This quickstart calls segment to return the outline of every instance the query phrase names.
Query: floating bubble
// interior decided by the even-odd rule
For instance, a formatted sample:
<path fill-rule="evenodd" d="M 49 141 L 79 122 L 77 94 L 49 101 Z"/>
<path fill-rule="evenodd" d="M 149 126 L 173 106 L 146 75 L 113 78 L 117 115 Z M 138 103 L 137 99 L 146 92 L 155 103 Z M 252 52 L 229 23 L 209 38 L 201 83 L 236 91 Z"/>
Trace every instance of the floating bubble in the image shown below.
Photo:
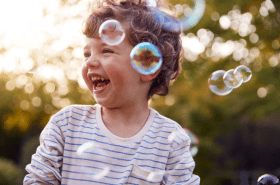
<path fill-rule="evenodd" d="M 147 0 L 146 3 L 147 1 L 147 6 L 156 7 L 157 5 L 157 0 Z"/>
<path fill-rule="evenodd" d="M 44 49 L 36 48 L 33 48 L 29 49 L 30 52 L 28 57 L 23 58 L 25 59 L 20 59 L 19 63 L 23 70 L 24 70 L 28 73 L 30 73 L 32 74 L 40 72 L 45 66 L 47 62 L 48 59 L 43 50 Z"/>
<path fill-rule="evenodd" d="M 154 73 L 160 69 L 162 62 L 162 56 L 156 46 L 148 42 L 144 42 L 137 44 L 132 50 L 130 54 L 132 67 L 138 72 L 145 75 L 153 74 Z"/>
<path fill-rule="evenodd" d="M 84 152 L 85 151 L 90 148 L 93 147 L 94 147 L 94 143 L 90 142 L 87 142 L 78 147 L 77 152 L 78 155 L 82 155 Z"/>
<path fill-rule="evenodd" d="M 213 72 L 210 76 L 208 80 L 209 87 L 210 89 L 214 94 L 221 95 L 221 96 L 229 94 L 232 90 L 233 89 L 225 85 L 223 78 L 223 77 L 226 72 L 227 71 L 222 70 L 218 70 L 218 71 Z"/>
<path fill-rule="evenodd" d="M 195 5 L 193 9 L 191 14 L 188 16 L 186 16 L 180 20 L 182 23 L 183 30 L 185 30 L 189 29 L 193 27 L 199 22 L 203 15 L 205 11 L 205 7 L 206 5 L 205 0 L 193 0 L 195 3 Z"/>
<path fill-rule="evenodd" d="M 105 167 L 101 172 L 93 174 L 92 177 L 93 179 L 98 180 L 104 177 L 109 173 L 110 169 L 109 167 Z"/>
<path fill-rule="evenodd" d="M 190 151 L 193 157 L 194 156 L 198 153 L 198 148 L 199 140 L 194 133 L 193 133 L 188 129 L 184 128 L 184 129 L 187 133 L 191 140 L 191 144 Z"/>
<path fill-rule="evenodd" d="M 276 176 L 269 174 L 265 174 L 263 175 L 258 178 L 257 185 L 279 185 L 279 180 Z"/>
<path fill-rule="evenodd" d="M 181 12 L 184 12 L 183 16 L 180 16 L 183 18 L 179 18 L 179 21 L 176 20 L 172 18 L 167 17 L 164 12 L 173 12 L 171 11 L 173 10 L 169 10 L 169 8 L 160 6 L 156 8 L 151 8 L 150 7 L 151 11 L 155 12 L 155 17 L 158 22 L 162 22 L 163 19 L 164 21 L 164 22 L 163 26 L 167 29 L 171 31 L 178 31 L 178 27 L 179 28 L 183 30 L 187 30 L 195 26 L 201 19 L 204 14 L 206 5 L 205 0 L 193 0 L 194 4 L 194 5 L 193 9 L 183 11 Z M 153 3 L 149 3 L 152 5 L 156 4 L 151 0 L 149 0 Z M 162 11 L 159 9 L 163 9 L 164 11 Z M 186 12 L 190 12 L 191 13 L 186 13 Z M 163 18 L 164 16 L 164 20 Z"/>
<path fill-rule="evenodd" d="M 99 147 L 99 146 L 92 142 L 87 142 L 79 146 L 76 152 L 79 157 L 89 160 L 92 158 L 92 154 L 95 154 L 95 160 L 104 162 L 107 160 L 106 157 L 106 156 L 102 148 Z M 104 165 L 102 168 L 98 167 L 95 167 L 90 173 L 84 173 L 88 175 L 93 179 L 98 180 L 104 177 L 109 173 L 110 169 L 108 166 Z M 87 163 L 88 162 L 84 163 L 87 164 Z M 81 162 L 80 166 L 82 164 Z"/>
<path fill-rule="evenodd" d="M 243 82 L 243 78 L 242 74 L 238 71 L 233 70 L 235 69 L 230 69 L 232 70 L 228 70 L 224 75 L 223 78 L 225 85 L 231 88 L 235 88 L 239 87 L 242 83 Z"/>
<path fill-rule="evenodd" d="M 103 22 L 100 27 L 99 30 L 99 35 L 104 42 L 109 45 L 117 45 L 121 43 L 124 40 L 125 36 L 125 32 L 120 23 L 116 20 L 108 20 L 104 22 Z"/>
<path fill-rule="evenodd" d="M 170 135 L 168 137 L 168 141 L 171 142 L 173 141 L 176 135 L 176 132 L 174 131 L 172 131 Z"/>
<path fill-rule="evenodd" d="M 163 175 L 167 172 L 163 170 L 161 170 L 154 172 L 150 172 L 147 178 L 148 181 L 152 182 L 158 179 L 162 179 Z"/>
<path fill-rule="evenodd" d="M 245 65 L 241 65 L 239 66 L 235 69 L 234 73 L 240 73 L 242 75 L 243 79 L 243 83 L 246 82 L 247 82 L 251 79 L 252 75 L 252 71 L 246 66 Z"/>

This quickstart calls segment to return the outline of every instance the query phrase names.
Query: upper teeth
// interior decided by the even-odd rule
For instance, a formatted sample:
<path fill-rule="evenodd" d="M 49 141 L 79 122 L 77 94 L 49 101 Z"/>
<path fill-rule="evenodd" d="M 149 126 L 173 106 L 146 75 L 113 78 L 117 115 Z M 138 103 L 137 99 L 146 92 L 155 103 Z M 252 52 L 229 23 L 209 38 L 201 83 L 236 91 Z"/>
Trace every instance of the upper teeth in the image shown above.
<path fill-rule="evenodd" d="M 98 80 L 105 81 L 105 79 L 104 78 L 96 77 L 92 77 L 91 79 L 93 82 Z"/>

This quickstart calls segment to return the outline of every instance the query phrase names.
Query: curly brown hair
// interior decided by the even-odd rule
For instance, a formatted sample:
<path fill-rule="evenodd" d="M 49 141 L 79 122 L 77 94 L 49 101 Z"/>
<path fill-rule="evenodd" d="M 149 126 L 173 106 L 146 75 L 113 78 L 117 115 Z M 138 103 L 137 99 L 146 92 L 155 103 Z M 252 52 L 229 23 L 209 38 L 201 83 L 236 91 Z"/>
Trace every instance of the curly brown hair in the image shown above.
<path fill-rule="evenodd" d="M 182 31 L 179 21 L 174 17 L 162 12 L 155 8 L 154 11 L 150 9 L 154 7 L 148 7 L 146 2 L 140 0 L 136 2 L 132 0 L 127 0 L 118 2 L 115 0 L 100 0 L 96 1 L 90 14 L 84 23 L 83 34 L 87 37 L 97 37 L 100 25 L 105 21 L 109 19 L 114 19 L 119 21 L 122 23 L 127 25 L 126 35 L 132 46 L 134 46 L 142 42 L 149 42 L 157 46 L 162 55 L 163 62 L 159 73 L 156 78 L 154 78 L 147 97 L 149 99 L 155 94 L 163 96 L 168 95 L 170 81 L 176 79 L 181 71 L 181 59 L 183 52 L 180 35 Z M 170 23 L 175 21 L 176 25 Z"/>

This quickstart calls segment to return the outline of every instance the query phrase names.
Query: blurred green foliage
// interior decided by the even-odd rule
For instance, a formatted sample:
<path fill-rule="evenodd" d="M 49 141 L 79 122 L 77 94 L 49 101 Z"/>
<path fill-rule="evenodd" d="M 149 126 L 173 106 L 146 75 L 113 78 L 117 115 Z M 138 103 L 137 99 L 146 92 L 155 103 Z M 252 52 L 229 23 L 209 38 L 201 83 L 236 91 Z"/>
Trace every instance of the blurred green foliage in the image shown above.
<path fill-rule="evenodd" d="M 19 177 L 22 177 L 23 171 L 18 165 L 16 165 L 14 161 L 3 157 L 0 157 L 0 184 L 3 185 L 11 185 L 20 184 L 22 183 L 22 179 Z"/>
<path fill-rule="evenodd" d="M 206 0 L 206 11 L 201 21 L 193 28 L 184 32 L 185 35 L 192 33 L 196 36 L 200 29 L 211 31 L 214 35 L 214 39 L 207 45 L 203 53 L 200 53 L 195 61 L 184 60 L 182 64 L 182 72 L 176 81 L 171 84 L 169 96 L 164 97 L 154 96 L 151 102 L 151 106 L 164 115 L 176 121 L 196 134 L 200 141 L 198 154 L 194 157 L 196 164 L 194 173 L 200 176 L 202 185 L 239 184 L 244 170 L 251 174 L 255 174 L 254 178 L 265 173 L 273 173 L 278 176 L 280 175 L 279 146 L 279 128 L 280 96 L 280 71 L 278 62 L 280 61 L 280 35 L 280 3 L 276 0 L 272 1 L 275 7 L 275 11 L 269 11 L 267 16 L 261 15 L 260 10 L 265 1 L 259 0 Z M 33 74 L 2 73 L 0 75 L 0 91 L 1 95 L 0 114 L 0 143 L 1 149 L 0 156 L 4 156 L 0 160 L 0 178 L 4 184 L 9 184 L 21 174 L 39 144 L 39 134 L 51 116 L 67 104 L 94 104 L 94 100 L 88 90 L 80 87 L 78 80 L 68 79 L 66 84 L 62 84 L 53 79 L 47 81 L 35 79 Z M 253 73 L 252 79 L 226 96 L 217 96 L 210 91 L 208 85 L 208 77 L 216 70 L 228 70 L 236 67 L 241 64 L 247 65 Z M 249 51 L 255 47 L 260 53 L 249 63 L 246 57 L 236 60 L 232 54 L 216 59 L 207 54 L 211 49 L 217 38 L 225 42 L 229 40 L 245 43 L 245 48 Z M 235 29 L 222 29 L 219 24 L 219 17 L 226 15 L 233 10 L 238 10 L 242 14 L 249 12 L 252 16 L 251 24 L 256 28 L 254 32 L 259 38 L 257 42 L 252 42 L 251 35 L 241 36 Z M 71 55 L 76 46 L 70 46 L 63 52 L 59 52 L 54 56 L 50 58 L 48 62 L 63 68 L 78 59 Z M 27 84 L 18 85 L 18 79 L 27 77 L 27 82 L 33 84 L 34 90 L 29 94 Z M 172 5 L 192 2 L 176 0 L 169 0 Z M 11 48 L 0 48 L 0 55 L 6 52 Z M 261 87 L 265 92 L 264 97 L 258 94 Z M 66 6 L 68 1 L 62 0 L 60 6 Z M 66 93 L 61 93 L 65 88 L 67 88 Z M 15 161 L 20 167 L 15 165 Z M 274 64 L 271 58 L 274 58 Z"/>

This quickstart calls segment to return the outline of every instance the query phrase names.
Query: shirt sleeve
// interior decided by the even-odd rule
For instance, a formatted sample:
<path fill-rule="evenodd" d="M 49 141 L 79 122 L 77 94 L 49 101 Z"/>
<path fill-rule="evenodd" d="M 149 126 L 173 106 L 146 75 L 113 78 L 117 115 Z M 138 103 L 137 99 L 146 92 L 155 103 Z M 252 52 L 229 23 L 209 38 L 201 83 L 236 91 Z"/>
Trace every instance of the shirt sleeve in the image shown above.
<path fill-rule="evenodd" d="M 29 174 L 26 175 L 23 181 L 23 185 L 36 184 L 51 184 L 56 185 L 60 184 L 61 180 L 61 170 L 63 155 L 63 150 L 64 144 L 63 135 L 60 127 L 53 117 L 52 117 L 46 126 L 43 130 L 40 135 L 40 144 L 37 149 L 35 154 L 33 154 L 31 159 L 31 163 L 27 165 L 25 169 Z"/>
<path fill-rule="evenodd" d="M 193 173 L 195 167 L 195 163 L 192 156 L 190 152 L 190 147 L 191 141 L 189 137 L 185 131 L 181 128 L 176 128 L 175 132 L 171 146 L 171 151 L 167 161 L 166 172 L 164 176 L 163 175 L 163 179 L 162 183 L 166 185 L 174 184 L 187 185 L 199 185 L 200 183 L 200 177 L 194 174 Z"/>

